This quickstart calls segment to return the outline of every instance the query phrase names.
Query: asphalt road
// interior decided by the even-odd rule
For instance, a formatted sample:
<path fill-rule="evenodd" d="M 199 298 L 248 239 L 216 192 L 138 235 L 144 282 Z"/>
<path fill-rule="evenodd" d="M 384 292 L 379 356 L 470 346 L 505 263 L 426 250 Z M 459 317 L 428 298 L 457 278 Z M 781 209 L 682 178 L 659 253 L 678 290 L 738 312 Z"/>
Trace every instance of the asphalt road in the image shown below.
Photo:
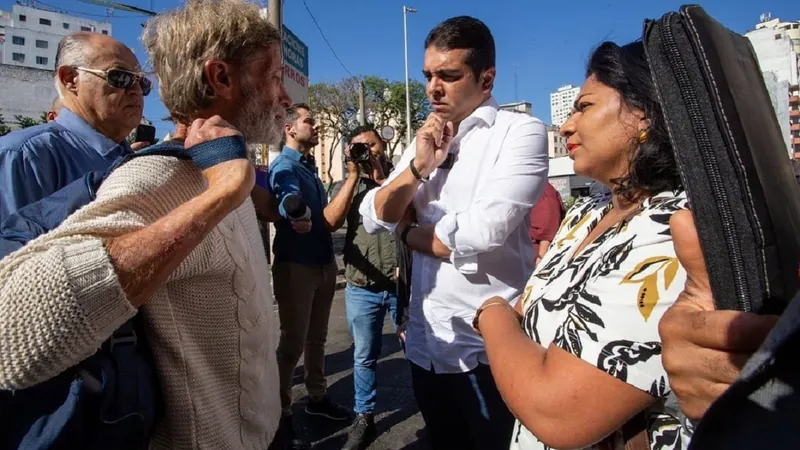
<path fill-rule="evenodd" d="M 395 333 L 388 313 L 384 323 L 382 351 L 377 370 L 378 386 L 376 421 L 378 437 L 368 448 L 372 450 L 391 450 L 402 449 L 419 450 L 428 448 L 424 441 L 424 423 L 414 400 L 410 379 L 410 370 Z M 326 347 L 326 372 L 330 398 L 342 405 L 352 409 L 354 400 L 353 375 L 353 352 L 352 341 L 346 321 L 344 291 L 343 287 L 336 291 L 330 318 L 328 339 Z M 308 397 L 303 381 L 303 368 L 301 364 L 295 372 L 293 394 L 295 423 L 298 433 L 314 444 L 312 448 L 318 450 L 338 450 L 344 445 L 351 424 L 347 422 L 335 422 L 306 414 L 304 410 Z M 334 246 L 339 256 L 342 244 L 343 233 L 334 234 Z M 339 267 L 343 267 L 341 257 L 337 256 Z"/>

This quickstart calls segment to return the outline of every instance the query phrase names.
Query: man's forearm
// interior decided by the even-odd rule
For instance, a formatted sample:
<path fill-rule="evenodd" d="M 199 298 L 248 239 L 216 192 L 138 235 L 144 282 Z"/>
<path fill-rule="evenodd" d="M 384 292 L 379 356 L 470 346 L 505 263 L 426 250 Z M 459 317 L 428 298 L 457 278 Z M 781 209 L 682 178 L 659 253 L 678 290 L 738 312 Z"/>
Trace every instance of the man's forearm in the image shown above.
<path fill-rule="evenodd" d="M 411 203 L 416 193 L 420 183 L 413 174 L 410 169 L 407 169 L 398 176 L 387 185 L 383 186 L 376 192 L 374 203 L 377 218 L 385 222 L 395 223 L 401 220 L 407 208 Z"/>
<path fill-rule="evenodd" d="M 224 192 L 209 190 L 187 202 L 152 224 L 136 231 L 115 238 L 107 239 L 105 245 L 122 287 L 130 303 L 137 308 L 143 305 L 159 287 L 163 286 L 173 272 L 220 221 L 239 205 L 232 204 L 231 196 Z"/>
<path fill-rule="evenodd" d="M 324 210 L 323 213 L 329 231 L 336 231 L 343 225 L 347 216 L 352 200 L 353 194 L 358 183 L 359 175 L 349 175 L 340 189 Z"/>
<path fill-rule="evenodd" d="M 415 227 L 409 230 L 406 237 L 406 242 L 409 248 L 413 250 L 427 255 L 444 259 L 448 259 L 451 254 L 450 249 L 442 243 L 442 242 L 435 234 L 435 226 L 425 226 L 423 227 Z"/>

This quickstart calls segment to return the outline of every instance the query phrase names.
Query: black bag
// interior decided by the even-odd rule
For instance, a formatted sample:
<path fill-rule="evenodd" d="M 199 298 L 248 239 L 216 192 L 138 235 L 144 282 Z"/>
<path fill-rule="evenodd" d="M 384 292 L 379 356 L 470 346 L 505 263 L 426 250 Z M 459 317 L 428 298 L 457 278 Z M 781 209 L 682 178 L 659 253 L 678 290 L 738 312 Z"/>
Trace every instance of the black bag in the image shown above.
<path fill-rule="evenodd" d="M 751 358 L 738 381 L 712 405 L 696 429 L 689 448 L 696 449 L 774 449 L 797 448 L 800 441 L 800 360 L 800 295 L 786 308 L 798 289 L 798 263 L 800 252 L 800 193 L 772 105 L 754 52 L 748 39 L 723 27 L 698 6 L 683 6 L 679 13 L 669 13 L 657 21 L 645 22 L 644 43 L 680 171 L 697 227 L 717 308 L 765 313 L 786 312 L 761 349 Z"/>
<path fill-rule="evenodd" d="M 682 6 L 679 13 L 668 13 L 659 20 L 645 22 L 644 44 L 683 182 L 694 214 L 717 308 L 777 314 L 784 310 L 798 288 L 798 262 L 800 258 L 800 194 L 787 151 L 754 51 L 748 39 L 727 29 L 712 18 L 699 5 Z"/>

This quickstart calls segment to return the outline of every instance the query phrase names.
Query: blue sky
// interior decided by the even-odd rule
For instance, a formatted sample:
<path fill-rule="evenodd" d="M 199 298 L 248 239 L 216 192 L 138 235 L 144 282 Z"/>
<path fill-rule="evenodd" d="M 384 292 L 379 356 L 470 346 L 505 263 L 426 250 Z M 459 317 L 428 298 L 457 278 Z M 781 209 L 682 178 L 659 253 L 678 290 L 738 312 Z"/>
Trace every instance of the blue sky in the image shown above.
<path fill-rule="evenodd" d="M 458 15 L 471 15 L 484 21 L 494 33 L 497 49 L 497 78 L 495 95 L 500 103 L 525 100 L 533 103 L 533 113 L 546 122 L 550 121 L 549 94 L 563 84 L 579 85 L 582 81 L 584 64 L 591 50 L 605 39 L 622 43 L 637 39 L 641 34 L 643 20 L 677 9 L 683 2 L 670 0 L 577 0 L 569 1 L 510 0 L 305 0 L 326 36 L 349 71 L 356 75 L 375 75 L 402 81 L 404 74 L 402 4 L 418 8 L 418 13 L 409 14 L 409 68 L 411 77 L 422 80 L 423 41 L 431 28 L 446 18 Z M 348 74 L 335 59 L 312 21 L 301 0 L 284 0 L 284 23 L 309 46 L 310 82 L 337 81 Z M 711 0 L 698 2 L 713 16 L 731 29 L 742 33 L 753 28 L 762 13 L 768 12 L 784 20 L 800 20 L 800 3 L 796 0 Z M 110 19 L 115 37 L 133 48 L 143 62 L 146 56 L 139 42 L 143 17 L 119 11 Z M 40 3 L 72 12 L 104 16 L 105 8 L 72 0 L 47 0 Z M 167 115 L 155 91 L 146 101 L 145 116 L 157 123 L 159 137 L 169 131 L 169 125 L 157 120 Z M 177 7 L 179 0 L 115 0 L 158 12 Z M 0 8 L 9 10 L 14 0 L 0 0 Z"/>

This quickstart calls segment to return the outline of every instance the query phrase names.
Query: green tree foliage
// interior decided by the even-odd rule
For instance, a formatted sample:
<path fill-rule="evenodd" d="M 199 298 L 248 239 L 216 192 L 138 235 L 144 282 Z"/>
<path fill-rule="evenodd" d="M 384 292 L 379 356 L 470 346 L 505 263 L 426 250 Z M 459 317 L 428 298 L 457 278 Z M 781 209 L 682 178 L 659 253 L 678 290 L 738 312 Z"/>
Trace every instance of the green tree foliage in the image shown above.
<path fill-rule="evenodd" d="M 384 78 L 373 76 L 367 76 L 359 78 L 351 77 L 331 83 L 315 83 L 309 87 L 309 103 L 320 127 L 320 135 L 332 137 L 331 147 L 334 148 L 358 126 L 358 83 L 362 82 L 364 86 L 365 107 L 368 120 L 379 130 L 383 127 L 389 125 L 395 129 L 395 137 L 388 145 L 387 151 L 389 158 L 393 157 L 398 146 L 405 141 L 407 131 L 406 120 L 406 106 L 405 83 L 401 81 L 390 81 Z M 422 125 L 430 111 L 430 105 L 425 92 L 425 84 L 411 79 L 409 86 L 411 109 L 412 133 Z M 334 151 L 330 153 L 328 174 L 330 175 Z"/>
<path fill-rule="evenodd" d="M 19 115 L 15 115 L 14 118 L 17 125 L 21 128 L 25 128 L 35 126 L 41 123 L 36 120 L 26 116 Z"/>

